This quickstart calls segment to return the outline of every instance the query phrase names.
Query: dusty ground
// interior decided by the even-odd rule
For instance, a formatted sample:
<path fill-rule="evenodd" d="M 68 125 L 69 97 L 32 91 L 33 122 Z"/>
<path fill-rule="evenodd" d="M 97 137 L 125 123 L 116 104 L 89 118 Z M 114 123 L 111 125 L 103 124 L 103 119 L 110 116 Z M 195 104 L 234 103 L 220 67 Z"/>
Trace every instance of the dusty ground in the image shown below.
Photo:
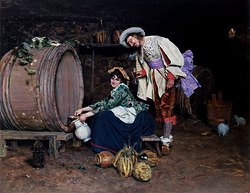
<path fill-rule="evenodd" d="M 213 129 L 196 120 L 189 120 L 179 117 L 178 124 L 173 131 L 174 137 L 174 145 L 170 154 L 161 158 L 159 163 L 156 167 L 152 168 L 152 177 L 150 181 L 146 182 L 139 182 L 132 177 L 126 178 L 121 178 L 113 167 L 104 169 L 96 166 L 94 160 L 95 154 L 89 149 L 88 145 L 84 144 L 79 148 L 74 148 L 69 145 L 65 152 L 60 152 L 58 159 L 52 158 L 46 156 L 46 164 L 44 168 L 40 169 L 35 169 L 30 165 L 29 161 L 32 157 L 32 153 L 30 145 L 26 144 L 22 144 L 15 150 L 9 149 L 7 157 L 1 159 L 1 173 L 0 184 L 1 186 L 0 193 L 51 193 L 49 192 L 57 193 L 93 193 L 110 192 L 123 193 L 127 192 L 132 193 L 180 193 L 184 192 L 197 193 L 245 193 L 250 192 L 250 153 L 249 132 L 247 132 L 247 126 L 234 128 L 232 125 L 231 130 L 227 136 L 219 138 Z"/>

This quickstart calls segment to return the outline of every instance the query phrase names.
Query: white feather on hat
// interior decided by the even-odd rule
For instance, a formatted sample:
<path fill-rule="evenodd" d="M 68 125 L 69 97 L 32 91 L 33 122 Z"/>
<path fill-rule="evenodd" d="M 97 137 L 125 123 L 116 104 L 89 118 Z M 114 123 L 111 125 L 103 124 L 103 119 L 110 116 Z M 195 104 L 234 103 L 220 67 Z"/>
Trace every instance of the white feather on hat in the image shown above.
<path fill-rule="evenodd" d="M 126 39 L 130 34 L 134 33 L 138 33 L 144 36 L 145 36 L 145 32 L 142 28 L 138 27 L 131 27 L 123 31 L 119 38 L 120 40 L 120 44 L 128 48 L 129 48 L 128 43 L 127 45 Z"/>

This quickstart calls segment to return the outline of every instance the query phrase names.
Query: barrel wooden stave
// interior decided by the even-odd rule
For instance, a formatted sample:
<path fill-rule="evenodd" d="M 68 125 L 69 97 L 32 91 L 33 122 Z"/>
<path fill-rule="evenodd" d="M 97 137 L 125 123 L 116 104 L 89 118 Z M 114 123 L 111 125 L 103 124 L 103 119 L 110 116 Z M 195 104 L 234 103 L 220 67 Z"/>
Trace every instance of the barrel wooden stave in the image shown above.
<path fill-rule="evenodd" d="M 0 60 L 0 80 L 1 98 L 3 99 L 0 103 L 1 110 L 0 115 L 1 129 L 18 130 L 43 131 L 67 131 L 68 127 L 67 125 L 68 117 L 74 113 L 74 111 L 82 106 L 84 94 L 84 88 L 81 63 L 75 50 L 73 47 L 66 45 L 62 45 L 55 47 L 47 47 L 39 50 L 35 49 L 30 50 L 33 56 L 33 61 L 30 66 L 30 68 L 35 69 L 36 73 L 33 75 L 29 75 L 22 65 L 20 65 L 18 59 L 14 62 L 11 50 Z"/>

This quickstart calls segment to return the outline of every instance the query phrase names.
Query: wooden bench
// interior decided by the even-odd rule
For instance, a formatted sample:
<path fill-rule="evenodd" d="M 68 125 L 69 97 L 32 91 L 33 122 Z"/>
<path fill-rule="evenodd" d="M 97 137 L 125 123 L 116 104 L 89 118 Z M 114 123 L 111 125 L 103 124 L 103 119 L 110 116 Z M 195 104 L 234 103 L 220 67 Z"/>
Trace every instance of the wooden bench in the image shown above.
<path fill-rule="evenodd" d="M 153 135 L 147 136 L 141 136 L 141 143 L 147 142 L 151 142 L 154 143 L 156 150 L 158 156 L 161 157 L 161 153 L 160 146 L 161 141 L 159 137 L 154 134 Z M 142 148 L 142 143 L 141 146 Z"/>
<path fill-rule="evenodd" d="M 56 158 L 58 158 L 58 154 L 57 141 L 67 141 L 72 138 L 73 138 L 73 134 L 72 133 L 58 132 L 49 132 L 43 131 L 45 132 L 39 131 L 40 132 L 32 131 L 20 131 L 4 130 L 0 130 L 0 157 L 4 157 L 7 155 L 6 140 L 49 140 L 49 150 L 48 152 L 50 157 L 53 156 Z"/>

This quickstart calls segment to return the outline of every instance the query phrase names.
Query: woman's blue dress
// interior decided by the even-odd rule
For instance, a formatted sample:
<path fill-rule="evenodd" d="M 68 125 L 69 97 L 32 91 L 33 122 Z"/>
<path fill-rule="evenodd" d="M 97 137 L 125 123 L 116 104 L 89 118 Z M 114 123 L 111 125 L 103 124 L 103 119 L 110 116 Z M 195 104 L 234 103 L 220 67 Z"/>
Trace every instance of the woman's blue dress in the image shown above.
<path fill-rule="evenodd" d="M 139 153 L 141 150 L 141 141 L 140 136 L 145 136 L 154 134 L 155 130 L 155 123 L 154 119 L 151 114 L 147 111 L 143 111 L 137 114 L 135 121 L 131 125 L 123 122 L 113 114 L 113 112 L 109 110 L 105 110 L 107 111 L 102 111 L 95 114 L 95 115 L 91 121 L 90 125 L 91 131 L 91 147 L 94 152 L 109 151 L 114 154 L 124 147 L 124 145 L 129 145 L 134 146 Z"/>

